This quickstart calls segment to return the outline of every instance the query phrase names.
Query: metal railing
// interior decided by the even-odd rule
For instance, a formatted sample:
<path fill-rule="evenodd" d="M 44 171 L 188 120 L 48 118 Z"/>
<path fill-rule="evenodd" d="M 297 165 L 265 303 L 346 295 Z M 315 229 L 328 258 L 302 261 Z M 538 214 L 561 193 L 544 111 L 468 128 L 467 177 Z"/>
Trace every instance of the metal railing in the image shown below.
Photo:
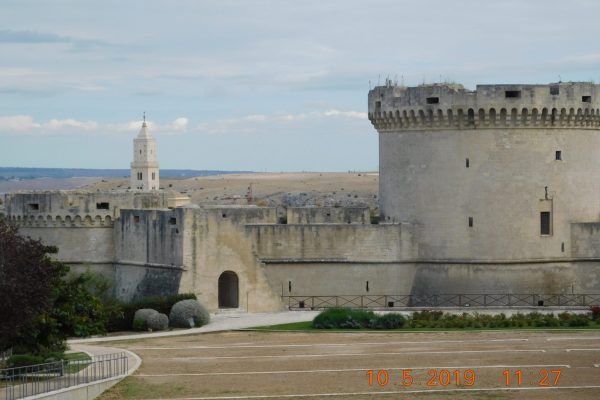
<path fill-rule="evenodd" d="M 126 353 L 116 353 L 96 356 L 83 360 L 66 360 L 24 367 L 0 369 L 0 400 L 15 400 L 30 396 L 102 380 L 126 375 L 128 368 L 128 359 Z"/>
<path fill-rule="evenodd" d="M 306 309 L 310 310 L 343 307 L 348 308 L 378 308 L 427 307 L 500 307 L 549 306 L 587 306 L 600 305 L 600 294 L 433 294 L 431 295 L 346 295 L 324 296 L 282 296 L 282 300 L 286 303 L 289 309 L 296 310 Z"/>

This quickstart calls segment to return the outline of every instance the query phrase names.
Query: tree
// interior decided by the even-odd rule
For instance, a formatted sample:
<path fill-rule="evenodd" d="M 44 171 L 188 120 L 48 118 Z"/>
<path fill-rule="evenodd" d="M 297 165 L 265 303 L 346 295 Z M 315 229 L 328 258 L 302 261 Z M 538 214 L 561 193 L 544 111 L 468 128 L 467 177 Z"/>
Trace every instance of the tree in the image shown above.
<path fill-rule="evenodd" d="M 56 248 L 42 244 L 41 241 L 18 235 L 17 227 L 0 220 L 0 349 L 10 346 L 35 320 L 40 314 L 50 309 L 52 302 L 53 289 L 61 273 L 60 268 L 51 260 L 49 255 L 57 252 Z"/>
<path fill-rule="evenodd" d="M 18 235 L 17 228 L 0 221 L 0 350 L 14 346 L 17 352 L 24 353 L 45 354 L 64 350 L 66 339 L 71 336 L 85 336 L 104 333 L 111 313 L 122 313 L 117 302 L 106 297 L 109 287 L 107 280 L 88 272 L 81 274 L 70 274 L 70 268 L 66 264 L 50 259 L 50 255 L 57 252 L 56 247 L 46 246 L 39 241 Z"/>

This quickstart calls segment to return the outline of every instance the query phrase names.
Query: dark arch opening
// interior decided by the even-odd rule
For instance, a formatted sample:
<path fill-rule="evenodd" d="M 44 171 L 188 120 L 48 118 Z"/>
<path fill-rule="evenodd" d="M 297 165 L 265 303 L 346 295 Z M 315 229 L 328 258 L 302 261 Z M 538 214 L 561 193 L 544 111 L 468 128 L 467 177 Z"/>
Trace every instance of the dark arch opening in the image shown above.
<path fill-rule="evenodd" d="M 219 308 L 239 308 L 239 282 L 238 277 L 236 273 L 232 271 L 224 271 L 220 276 L 218 280 L 218 298 Z"/>

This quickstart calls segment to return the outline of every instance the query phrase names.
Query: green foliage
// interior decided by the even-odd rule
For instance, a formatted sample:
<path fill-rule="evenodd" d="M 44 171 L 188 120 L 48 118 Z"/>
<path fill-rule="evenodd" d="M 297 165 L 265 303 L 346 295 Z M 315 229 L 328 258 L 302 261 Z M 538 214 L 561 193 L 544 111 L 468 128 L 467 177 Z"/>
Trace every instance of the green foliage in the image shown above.
<path fill-rule="evenodd" d="M 171 327 L 189 328 L 202 326 L 208 323 L 210 319 L 210 316 L 207 310 L 196 300 L 188 299 L 190 300 L 183 300 L 174 304 L 169 315 L 169 319 Z"/>
<path fill-rule="evenodd" d="M 375 319 L 376 315 L 372 311 L 342 308 L 331 308 L 320 313 L 313 321 L 313 327 L 321 329 L 335 329 L 339 328 L 346 329 L 355 329 L 368 327 L 371 320 Z"/>
<path fill-rule="evenodd" d="M 81 274 L 70 274 L 68 265 L 57 262 L 52 262 L 59 273 L 53 283 L 51 302 L 52 308 L 38 315 L 33 323 L 14 341 L 18 347 L 34 354 L 43 354 L 56 351 L 63 351 L 65 347 L 65 342 L 68 337 L 82 337 L 106 333 L 107 324 L 112 312 L 112 302 L 103 299 L 108 289 L 109 285 L 103 278 L 88 272 Z"/>
<path fill-rule="evenodd" d="M 440 311 L 418 311 L 413 313 L 411 317 L 406 318 L 399 314 L 390 313 L 379 316 L 370 311 L 345 309 L 329 309 L 320 313 L 313 321 L 313 328 L 326 329 L 338 328 L 347 329 L 367 328 L 374 329 L 396 329 L 400 328 L 431 329 L 439 328 L 446 329 L 478 329 L 525 328 L 582 327 L 589 326 L 593 321 L 591 316 L 583 314 L 561 313 L 557 315 L 534 312 L 527 314 L 517 313 L 509 317 L 504 314 L 491 315 L 474 313 L 451 314 Z"/>
<path fill-rule="evenodd" d="M 27 354 L 20 354 L 18 355 L 14 355 L 8 358 L 6 364 L 7 368 L 16 368 L 29 366 L 44 363 L 44 357 L 35 355 Z"/>
<path fill-rule="evenodd" d="M 370 321 L 369 328 L 374 329 L 398 329 L 403 327 L 406 321 L 405 317 L 398 313 L 388 313 L 377 317 L 373 320 Z"/>
<path fill-rule="evenodd" d="M 149 316 L 146 321 L 147 327 L 153 331 L 158 331 L 167 330 L 169 326 L 169 319 L 167 315 L 162 313 L 158 313 Z"/>
<path fill-rule="evenodd" d="M 600 319 L 600 306 L 594 306 L 590 308 L 591 314 L 591 316 L 594 321 L 599 321 Z"/>
<path fill-rule="evenodd" d="M 148 320 L 150 316 L 159 314 L 157 310 L 151 309 L 144 308 L 146 309 L 140 309 L 135 312 L 132 327 L 135 330 L 148 330 Z"/>
<path fill-rule="evenodd" d="M 191 293 L 179 294 L 167 296 L 159 296 L 143 298 L 133 302 L 127 303 L 115 301 L 119 312 L 112 313 L 108 322 L 107 327 L 108 332 L 124 331 L 133 329 L 133 324 L 135 312 L 140 309 L 153 309 L 163 314 L 169 314 L 171 309 L 175 303 L 183 300 L 196 299 L 195 294 Z"/>
<path fill-rule="evenodd" d="M 60 278 L 61 271 L 57 265 L 51 261 L 50 254 L 57 252 L 57 248 L 43 245 L 40 241 L 19 235 L 16 227 L 0 220 L 0 348 L 1 349 L 9 348 L 15 345 L 15 340 L 22 334 L 28 332 L 29 326 L 35 322 L 39 314 L 52 309 L 53 287 Z"/>
<path fill-rule="evenodd" d="M 144 318 L 134 318 L 132 325 L 132 329 L 138 331 L 143 331 L 147 330 L 147 326 L 146 321 Z"/>

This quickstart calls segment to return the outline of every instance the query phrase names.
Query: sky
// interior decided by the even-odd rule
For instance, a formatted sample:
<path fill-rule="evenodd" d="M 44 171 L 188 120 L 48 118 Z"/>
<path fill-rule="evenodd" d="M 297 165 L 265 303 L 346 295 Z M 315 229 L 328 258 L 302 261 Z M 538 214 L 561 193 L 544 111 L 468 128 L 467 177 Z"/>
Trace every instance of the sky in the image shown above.
<path fill-rule="evenodd" d="M 128 168 L 132 155 L 132 141 L 140 127 L 144 111 L 157 142 L 161 168 L 273 171 L 338 171 L 378 169 L 378 135 L 366 117 L 368 89 L 389 77 L 410 86 L 443 81 L 459 82 L 474 90 L 476 84 L 513 83 L 545 83 L 561 81 L 600 81 L 599 15 L 600 2 L 593 0 L 439 0 L 363 0 L 231 0 L 55 1 L 3 0 L 0 4 L 0 167 Z"/>

